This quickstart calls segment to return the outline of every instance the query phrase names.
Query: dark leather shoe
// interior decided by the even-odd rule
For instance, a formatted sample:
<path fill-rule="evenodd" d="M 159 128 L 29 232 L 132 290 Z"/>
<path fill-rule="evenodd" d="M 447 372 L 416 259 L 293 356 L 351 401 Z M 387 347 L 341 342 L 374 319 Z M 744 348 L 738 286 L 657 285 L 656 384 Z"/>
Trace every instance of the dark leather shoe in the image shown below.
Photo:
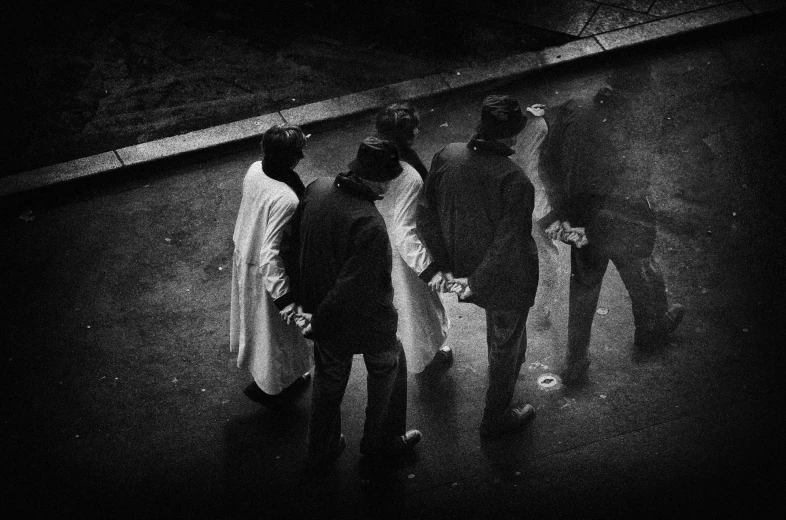
<path fill-rule="evenodd" d="M 242 392 L 251 400 L 259 404 L 272 409 L 276 409 L 280 408 L 282 403 L 279 395 L 274 395 L 268 394 L 260 389 L 256 383 L 253 380 Z"/>
<path fill-rule="evenodd" d="M 529 422 L 535 417 L 535 409 L 531 405 L 527 404 L 520 408 L 510 408 L 499 417 L 491 419 L 484 418 L 480 427 L 480 435 L 483 437 L 494 437 L 513 433 L 519 431 Z"/>
<path fill-rule="evenodd" d="M 381 458 L 391 458 L 404 456 L 412 453 L 415 446 L 419 443 L 422 438 L 422 434 L 419 430 L 413 429 L 408 431 L 403 435 L 394 437 L 383 449 L 378 452 L 366 454 L 366 456 L 372 459 Z"/>
<path fill-rule="evenodd" d="M 305 389 L 308 385 L 312 377 L 310 373 L 307 372 L 298 378 L 286 388 L 282 392 L 282 396 L 290 396 L 298 393 Z"/>
<path fill-rule="evenodd" d="M 434 370 L 443 371 L 449 369 L 454 363 L 454 357 L 452 349 L 448 347 L 441 347 L 436 353 L 431 363 L 430 364 Z"/>

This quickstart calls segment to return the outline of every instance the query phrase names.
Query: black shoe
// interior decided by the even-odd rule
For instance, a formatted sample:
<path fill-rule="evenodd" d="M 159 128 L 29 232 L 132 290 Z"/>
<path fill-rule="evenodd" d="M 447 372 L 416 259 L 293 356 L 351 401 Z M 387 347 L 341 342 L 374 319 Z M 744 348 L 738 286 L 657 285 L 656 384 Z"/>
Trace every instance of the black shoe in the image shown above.
<path fill-rule="evenodd" d="M 415 446 L 419 443 L 422 438 L 422 434 L 419 430 L 413 429 L 407 431 L 404 435 L 395 437 L 384 451 L 386 456 L 402 456 L 412 452 Z"/>
<path fill-rule="evenodd" d="M 275 395 L 268 394 L 260 389 L 256 383 L 253 380 L 242 392 L 251 400 L 270 409 L 276 409 L 280 408 L 282 403 L 280 395 L 281 394 Z"/>
<path fill-rule="evenodd" d="M 495 437 L 504 435 L 514 433 L 520 430 L 534 418 L 535 414 L 534 408 L 531 405 L 527 404 L 520 408 L 510 408 L 499 417 L 492 419 L 486 419 L 485 416 L 480 426 L 480 435 L 483 437 Z"/>
<path fill-rule="evenodd" d="M 366 459 L 373 461 L 380 459 L 387 459 L 401 457 L 409 454 L 413 452 L 415 445 L 419 443 L 422 438 L 422 434 L 419 430 L 413 429 L 408 431 L 403 435 L 393 437 L 388 444 L 381 449 L 370 452 L 362 453 Z"/>
<path fill-rule="evenodd" d="M 576 386 L 586 382 L 587 381 L 588 369 L 590 363 L 589 359 L 584 358 L 579 360 L 567 362 L 564 367 L 560 370 L 558 374 L 563 385 L 568 386 Z"/>
<path fill-rule="evenodd" d="M 292 396 L 304 390 L 308 385 L 312 377 L 309 371 L 305 373 L 298 378 L 286 388 L 282 392 L 280 395 L 283 397 L 287 397 Z"/>
<path fill-rule="evenodd" d="M 664 321 L 665 325 L 664 327 L 666 334 L 670 334 L 674 332 L 684 318 L 685 312 L 685 307 L 680 304 L 672 304 L 664 316 Z"/>
<path fill-rule="evenodd" d="M 454 363 L 454 357 L 452 349 L 446 346 L 442 346 L 436 353 L 432 361 L 429 365 L 430 370 L 440 372 L 448 370 Z"/>

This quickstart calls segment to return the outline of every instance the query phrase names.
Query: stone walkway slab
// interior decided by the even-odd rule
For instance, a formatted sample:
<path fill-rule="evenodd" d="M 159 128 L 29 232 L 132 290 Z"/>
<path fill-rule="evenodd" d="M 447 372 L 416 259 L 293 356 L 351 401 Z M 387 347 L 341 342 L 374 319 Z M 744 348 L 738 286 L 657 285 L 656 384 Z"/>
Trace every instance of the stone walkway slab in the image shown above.
<path fill-rule="evenodd" d="M 603 34 L 596 35 L 597 39 L 604 48 L 608 50 L 621 48 L 644 43 L 667 37 L 685 33 L 704 27 L 710 27 L 734 20 L 750 16 L 750 11 L 739 1 L 709 9 L 681 15 Z"/>

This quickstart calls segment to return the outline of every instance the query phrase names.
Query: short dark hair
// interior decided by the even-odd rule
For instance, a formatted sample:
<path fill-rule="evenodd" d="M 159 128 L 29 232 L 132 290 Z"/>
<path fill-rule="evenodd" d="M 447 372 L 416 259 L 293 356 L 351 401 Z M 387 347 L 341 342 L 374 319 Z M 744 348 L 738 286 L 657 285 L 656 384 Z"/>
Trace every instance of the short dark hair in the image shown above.
<path fill-rule="evenodd" d="M 415 134 L 415 129 L 420 126 L 420 120 L 418 112 L 412 104 L 408 102 L 396 102 L 388 105 L 383 108 L 377 113 L 376 122 L 376 129 L 380 138 L 391 141 L 398 144 L 413 138 Z"/>
<path fill-rule="evenodd" d="M 267 130 L 264 134 L 261 141 L 261 146 L 263 157 L 263 169 L 278 169 L 289 168 L 295 160 L 303 158 L 303 149 L 306 143 L 306 137 L 300 126 L 290 125 L 274 125 Z"/>

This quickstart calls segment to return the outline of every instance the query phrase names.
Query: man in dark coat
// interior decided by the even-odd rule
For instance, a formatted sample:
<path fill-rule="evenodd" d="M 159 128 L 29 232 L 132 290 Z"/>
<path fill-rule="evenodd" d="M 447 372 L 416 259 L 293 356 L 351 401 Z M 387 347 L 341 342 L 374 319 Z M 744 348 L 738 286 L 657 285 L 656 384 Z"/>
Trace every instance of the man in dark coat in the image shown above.
<path fill-rule="evenodd" d="M 648 197 L 650 166 L 655 160 L 658 132 L 658 117 L 651 99 L 650 74 L 645 66 L 631 65 L 619 68 L 608 78 L 612 88 L 604 87 L 590 100 L 573 99 L 546 113 L 549 131 L 541 156 L 540 171 L 553 212 L 542 219 L 541 224 L 554 238 L 576 230 L 571 250 L 571 269 L 567 357 L 561 373 L 563 383 L 568 385 L 582 382 L 586 377 L 589 364 L 588 353 L 592 324 L 604 275 L 610 260 L 614 263 L 631 297 L 635 328 L 635 348 L 641 352 L 650 351 L 663 342 L 667 334 L 675 329 L 685 313 L 681 305 L 668 306 L 662 274 L 652 255 L 656 236 L 655 217 Z"/>
<path fill-rule="evenodd" d="M 531 221 L 534 204 L 534 188 L 523 171 L 509 157 L 518 135 L 527 123 L 518 102 L 510 96 L 489 96 L 484 101 L 477 132 L 468 143 L 451 143 L 434 156 L 426 183 L 424 206 L 418 228 L 437 262 L 452 274 L 451 290 L 459 294 L 460 301 L 474 303 L 486 310 L 489 381 L 480 431 L 483 436 L 503 434 L 518 430 L 534 416 L 534 408 L 528 404 L 521 408 L 511 408 L 517 378 L 526 352 L 526 319 L 537 289 L 539 271 L 537 249 L 531 234 Z"/>
<path fill-rule="evenodd" d="M 356 159 L 349 166 L 349 172 L 338 175 L 335 179 L 321 178 L 310 184 L 294 218 L 295 231 L 299 236 L 299 259 L 295 285 L 296 301 L 303 307 L 298 322 L 306 336 L 315 341 L 315 366 L 311 415 L 308 436 L 308 455 L 311 460 L 320 465 L 332 463 L 340 454 L 345 443 L 341 430 L 340 407 L 351 371 L 353 354 L 362 353 L 368 371 L 366 419 L 360 452 L 370 458 L 408 453 L 422 437 L 417 430 L 405 431 L 407 396 L 406 361 L 401 343 L 396 337 L 397 314 L 393 304 L 393 290 L 391 282 L 391 248 L 384 221 L 373 203 L 386 191 L 391 180 L 402 172 L 394 144 L 374 138 L 367 138 L 360 145 Z"/>

